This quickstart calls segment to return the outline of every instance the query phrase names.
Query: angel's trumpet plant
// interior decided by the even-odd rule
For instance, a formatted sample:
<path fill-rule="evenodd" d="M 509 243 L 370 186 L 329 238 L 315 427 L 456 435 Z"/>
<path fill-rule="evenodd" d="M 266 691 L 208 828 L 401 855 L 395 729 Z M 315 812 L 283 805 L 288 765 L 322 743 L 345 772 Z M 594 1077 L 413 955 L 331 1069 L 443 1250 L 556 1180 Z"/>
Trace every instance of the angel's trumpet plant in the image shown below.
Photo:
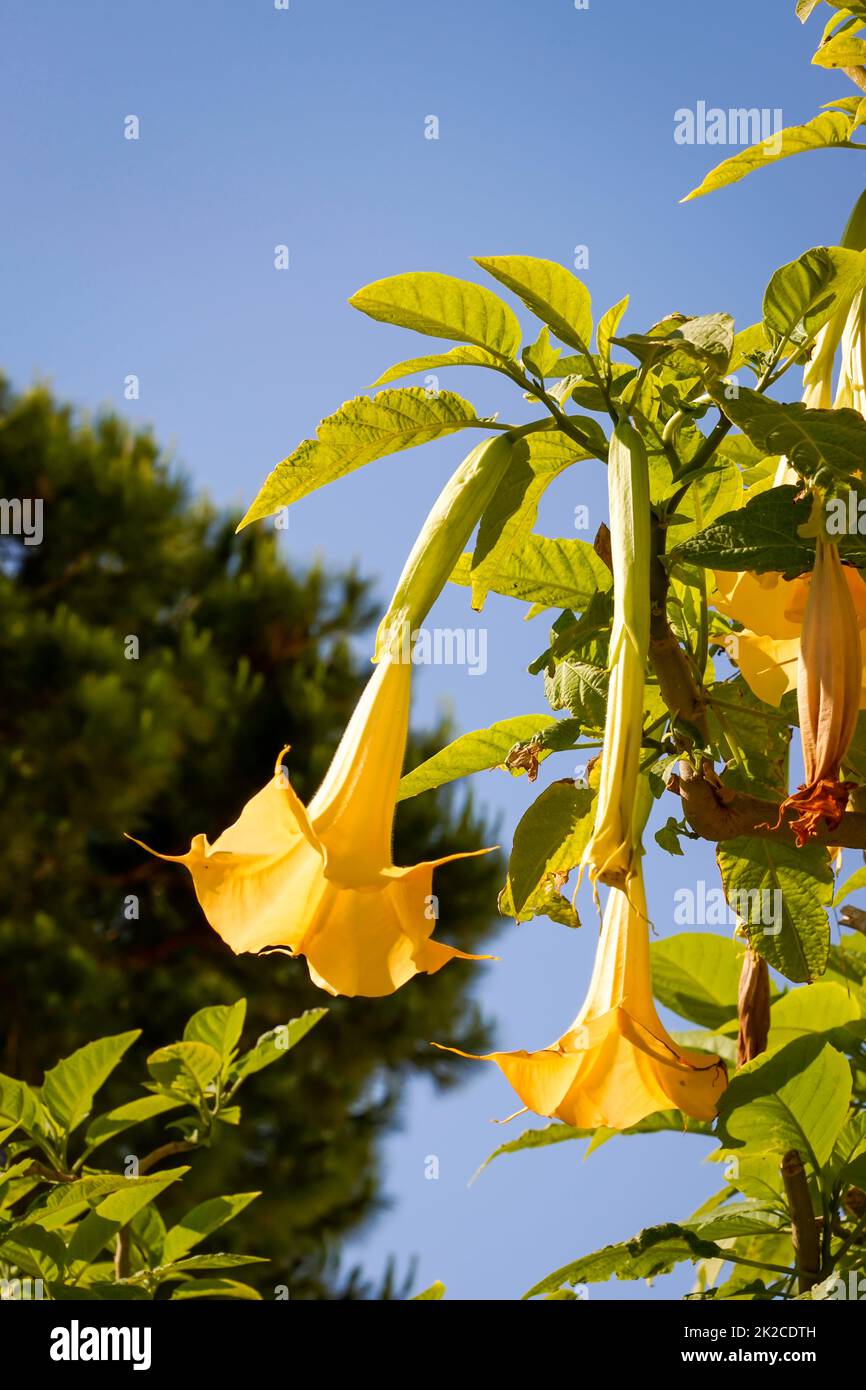
<path fill-rule="evenodd" d="M 810 359 L 805 368 L 803 402 L 809 408 L 852 407 L 863 413 L 862 406 L 866 397 L 863 393 L 862 291 L 858 291 L 852 297 L 844 299 L 817 335 Z M 845 250 L 863 252 L 866 248 L 866 190 L 855 203 L 839 244 Z M 842 347 L 842 366 L 835 399 L 832 382 L 836 353 L 841 341 Z"/>
<path fill-rule="evenodd" d="M 863 666 L 858 617 L 836 544 L 819 533 L 816 544 L 816 559 L 805 610 L 798 657 L 797 696 L 806 782 L 781 805 L 780 816 L 788 809 L 798 812 L 791 825 L 800 846 L 816 835 L 822 820 L 831 831 L 838 826 L 854 783 L 840 780 L 840 768 L 854 733 L 861 701 Z"/>
<path fill-rule="evenodd" d="M 549 1047 L 536 1051 L 494 1052 L 476 1060 L 495 1061 L 528 1110 L 579 1128 L 628 1129 L 650 1114 L 675 1108 L 693 1119 L 708 1121 L 714 1117 L 728 1078 L 722 1060 L 680 1047 L 667 1033 L 657 1014 L 652 991 L 647 910 L 639 847 L 635 842 L 628 892 L 616 886 L 610 889 L 587 998 L 568 1030 Z M 651 798 L 642 779 L 638 797 L 644 809 Z"/>
<path fill-rule="evenodd" d="M 582 858 L 582 865 L 588 866 L 591 880 L 623 888 L 632 874 L 632 824 L 639 770 L 643 723 L 645 681 L 649 647 L 651 528 L 648 462 L 642 439 L 625 417 L 617 425 L 610 443 L 608 466 L 611 554 L 614 583 L 614 608 L 610 643 L 608 696 L 598 795 L 593 831 Z"/>
<path fill-rule="evenodd" d="M 855 297 L 848 315 L 842 337 L 841 369 L 836 395 L 833 403 L 835 408 L 852 408 L 866 418 L 866 299 L 862 290 Z"/>
<path fill-rule="evenodd" d="M 422 621 L 448 577 L 520 442 L 503 434 L 481 444 L 456 471 L 435 505 L 404 570 L 379 633 L 375 671 L 360 698 L 318 792 L 306 808 L 292 788 L 279 757 L 273 778 L 246 804 L 238 820 L 209 845 L 206 835 L 196 835 L 187 854 L 156 856 L 189 868 L 198 900 L 211 926 L 235 953 L 277 950 L 306 957 L 311 980 L 330 994 L 374 996 L 389 995 L 419 972 L 433 973 L 454 958 L 481 960 L 431 938 L 437 920 L 431 880 L 436 866 L 468 855 L 459 853 L 401 868 L 392 862 L 392 830 L 409 725 L 412 654 L 403 650 L 403 630 Z"/>

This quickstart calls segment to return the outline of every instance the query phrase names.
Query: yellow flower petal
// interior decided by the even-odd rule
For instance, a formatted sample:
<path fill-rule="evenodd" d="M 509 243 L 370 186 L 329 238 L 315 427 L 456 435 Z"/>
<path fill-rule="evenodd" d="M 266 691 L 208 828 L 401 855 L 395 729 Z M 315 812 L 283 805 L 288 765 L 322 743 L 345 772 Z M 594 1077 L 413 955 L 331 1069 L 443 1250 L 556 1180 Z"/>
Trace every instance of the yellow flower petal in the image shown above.
<path fill-rule="evenodd" d="M 534 1052 L 495 1052 L 482 1059 L 496 1062 L 527 1108 L 543 1116 L 552 1116 L 580 1128 L 626 1129 L 659 1110 L 675 1108 L 696 1119 L 711 1121 L 726 1083 L 726 1070 L 721 1060 L 681 1048 L 669 1037 L 658 1016 L 652 995 L 647 917 L 642 875 L 639 867 L 630 880 L 628 892 L 611 887 L 587 999 L 570 1029 L 553 1046 Z"/>
<path fill-rule="evenodd" d="M 192 875 L 197 898 L 211 926 L 236 953 L 273 949 L 306 956 L 312 981 L 332 994 L 376 996 L 390 994 L 418 972 L 432 973 L 454 958 L 479 959 L 430 939 L 436 923 L 432 892 L 432 870 L 445 859 L 400 869 L 391 863 L 392 827 L 408 729 L 411 665 L 385 659 L 380 663 L 360 699 L 318 793 L 306 809 L 290 785 L 280 758 L 273 779 L 249 801 L 237 820 L 211 846 L 204 835 L 196 835 L 186 855 L 157 857 L 184 864 Z"/>

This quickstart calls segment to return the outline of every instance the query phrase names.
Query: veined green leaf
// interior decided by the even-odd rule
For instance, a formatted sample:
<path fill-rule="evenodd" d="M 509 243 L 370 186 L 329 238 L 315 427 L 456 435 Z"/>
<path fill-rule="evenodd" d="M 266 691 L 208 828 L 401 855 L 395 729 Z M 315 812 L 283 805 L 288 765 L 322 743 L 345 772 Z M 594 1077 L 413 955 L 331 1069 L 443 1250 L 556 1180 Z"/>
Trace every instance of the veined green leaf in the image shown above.
<path fill-rule="evenodd" d="M 722 515 L 696 534 L 671 549 L 670 559 L 727 571 L 780 572 L 789 577 L 811 570 L 814 564 L 814 546 L 810 540 L 800 535 L 800 529 L 810 518 L 811 504 L 808 498 L 797 499 L 797 485 L 783 485 L 757 495 L 740 508 Z"/>
<path fill-rule="evenodd" d="M 753 949 L 792 982 L 807 982 L 821 975 L 826 965 L 829 945 L 829 927 L 827 912 L 832 896 L 833 877 L 825 847 L 814 844 L 798 848 L 790 843 L 758 837 L 731 839 L 718 847 L 717 858 L 728 900 L 738 913 Z"/>
<path fill-rule="evenodd" d="M 612 341 L 616 335 L 620 324 L 628 308 L 630 300 L 629 295 L 625 295 L 618 303 L 604 313 L 599 321 L 596 329 L 597 349 L 599 356 L 606 361 L 610 361 Z"/>
<path fill-rule="evenodd" d="M 531 536 L 542 495 L 555 478 L 575 462 L 592 457 L 588 450 L 584 450 L 565 434 L 558 431 L 533 434 L 526 437 L 527 451 L 515 451 L 511 463 L 490 504 L 482 515 L 472 559 L 471 579 L 473 609 L 482 610 L 489 589 L 488 578 L 507 568 L 509 559 Z"/>
<path fill-rule="evenodd" d="M 524 742 L 558 722 L 551 714 L 515 716 L 485 728 L 464 734 L 404 776 L 399 784 L 398 800 L 404 800 L 423 792 L 477 772 L 503 766 L 507 755 L 516 744 Z M 539 753 L 539 762 L 551 751 L 543 748 Z"/>
<path fill-rule="evenodd" d="M 837 247 L 818 247 L 806 252 L 796 260 L 781 267 L 772 277 L 765 293 L 763 305 L 764 323 L 767 330 L 782 339 L 794 337 L 795 342 L 811 339 L 843 304 L 851 301 L 866 282 L 866 253 Z"/>
<path fill-rule="evenodd" d="M 850 1068 L 844 1056 L 822 1040 L 807 1037 L 794 1041 L 768 1056 L 764 1054 L 746 1065 L 731 1080 L 719 1104 L 719 1129 L 724 1142 L 730 1146 L 745 1145 L 762 1153 L 772 1152 L 780 1156 L 794 1148 L 819 1171 L 829 1158 L 848 1111 L 852 1086 Z"/>
<path fill-rule="evenodd" d="M 648 1228 L 629 1241 L 609 1246 L 575 1261 L 550 1274 L 522 1296 L 526 1299 L 558 1291 L 565 1285 L 573 1286 L 606 1281 L 613 1276 L 623 1280 L 650 1279 L 669 1272 L 680 1262 L 723 1257 L 723 1249 L 716 1243 L 703 1239 L 686 1227 L 669 1223 L 664 1225 Z"/>
<path fill-rule="evenodd" d="M 530 311 L 543 321 L 562 342 L 582 352 L 588 351 L 592 330 L 591 300 L 589 292 L 579 279 L 559 263 L 528 256 L 508 255 L 489 257 L 474 257 L 476 263 L 518 296 Z"/>
<path fill-rule="evenodd" d="M 792 990 L 772 1005 L 770 1019 L 769 1050 L 774 1050 L 801 1036 L 831 1033 L 862 1017 L 861 1009 L 853 993 L 839 983 L 823 981 Z"/>
<path fill-rule="evenodd" d="M 327 1008 L 309 1009 L 298 1017 L 263 1034 L 252 1049 L 235 1061 L 230 1072 L 230 1079 L 234 1084 L 279 1060 L 299 1042 L 328 1012 Z"/>
<path fill-rule="evenodd" d="M 220 1252 L 220 1253 L 192 1256 L 174 1261 L 157 1268 L 153 1273 L 161 1278 L 170 1274 L 201 1270 L 209 1270 L 239 1267 L 245 1265 L 268 1262 L 265 1257 Z"/>
<path fill-rule="evenodd" d="M 160 1095 L 150 1095 L 123 1105 L 93 1119 L 87 1129 L 85 1136 L 86 1153 L 90 1153 L 98 1146 L 134 1125 L 156 1116 L 178 1108 L 183 1104 L 182 1100 Z"/>
<path fill-rule="evenodd" d="M 148 1071 L 159 1085 L 193 1096 L 204 1091 L 220 1070 L 223 1061 L 215 1048 L 205 1043 L 194 1041 L 183 1041 L 158 1049 L 147 1058 Z"/>
<path fill-rule="evenodd" d="M 570 658 L 557 661 L 554 671 L 545 673 L 544 680 L 545 694 L 553 710 L 567 709 L 579 723 L 583 731 L 600 731 L 604 730 L 609 680 L 608 670 L 592 663 Z"/>
<path fill-rule="evenodd" d="M 520 920 L 521 911 L 529 898 L 556 875 L 568 873 L 578 865 L 584 848 L 591 835 L 594 800 L 594 793 L 589 787 L 579 787 L 571 780 L 563 780 L 548 786 L 523 815 L 516 829 L 508 869 L 508 880 L 516 917 Z"/>
<path fill-rule="evenodd" d="M 204 1238 L 234 1218 L 261 1194 L 256 1192 L 223 1196 L 206 1201 L 194 1207 L 176 1224 L 167 1231 L 163 1246 L 163 1263 L 173 1263 L 183 1257 Z"/>
<path fill-rule="evenodd" d="M 208 1279 L 193 1279 L 179 1285 L 172 1291 L 171 1301 L 186 1300 L 199 1298 L 261 1301 L 262 1295 L 250 1285 L 230 1279 L 216 1277 Z"/>
<path fill-rule="evenodd" d="M 654 994 L 661 1003 L 681 1017 L 709 1029 L 716 1029 L 737 1016 L 737 999 L 743 951 L 731 939 L 704 932 L 686 932 L 650 943 Z"/>
<path fill-rule="evenodd" d="M 348 301 L 352 306 L 376 320 L 407 328 L 427 335 L 475 345 L 506 359 L 514 357 L 520 344 L 521 334 L 519 323 L 511 308 L 485 287 L 440 273 L 425 271 L 396 275 L 374 282 L 356 292 Z"/>
<path fill-rule="evenodd" d="M 386 370 L 373 384 L 374 387 L 383 387 L 394 381 L 419 373 L 430 373 L 441 367 L 450 367 L 471 365 L 482 366 L 497 370 L 503 371 L 503 362 L 501 357 L 482 348 L 468 345 L 453 348 L 443 353 L 431 354 L 402 361 Z"/>
<path fill-rule="evenodd" d="M 501 567 L 487 574 L 488 591 L 519 599 L 542 608 L 550 607 L 583 610 L 595 593 L 609 589 L 612 583 L 610 572 L 588 543 L 575 539 L 555 539 L 531 534 L 521 545 L 505 558 Z M 451 576 L 452 583 L 471 585 L 472 555 L 465 554 Z"/>
<path fill-rule="evenodd" d="M 224 1062 L 228 1059 L 240 1039 L 246 1014 L 246 999 L 240 999 L 232 1005 L 218 1005 L 206 1007 L 198 1011 L 190 1018 L 185 1027 L 183 1037 L 185 1041 L 204 1043 L 214 1048 L 220 1055 Z"/>
<path fill-rule="evenodd" d="M 189 1171 L 189 1167 L 179 1167 L 169 1171 L 133 1178 L 124 1179 L 123 1185 L 107 1195 L 94 1206 L 95 1213 L 106 1220 L 126 1224 L 168 1187 L 178 1181 Z"/>
<path fill-rule="evenodd" d="M 47 1134 L 51 1132 L 51 1119 L 37 1093 L 25 1083 L 0 1073 L 0 1138 L 6 1138 L 20 1127 L 27 1135 Z"/>
<path fill-rule="evenodd" d="M 866 62 L 866 40 L 858 38 L 849 31 L 845 31 L 830 38 L 817 50 L 812 59 L 814 65 L 830 69 L 861 66 Z"/>
<path fill-rule="evenodd" d="M 765 454 L 786 455 L 798 472 L 810 477 L 823 469 L 846 478 L 856 474 L 866 451 L 866 421 L 853 409 L 810 409 L 800 402 L 783 404 L 772 400 L 749 388 L 742 387 L 728 398 L 723 392 L 714 392 L 719 407 Z"/>
<path fill-rule="evenodd" d="M 478 418 L 473 406 L 455 393 L 444 391 L 434 395 L 419 387 L 386 389 L 373 397 L 356 397 L 320 423 L 315 440 L 306 439 L 272 470 L 237 529 L 278 511 L 314 491 L 375 460 L 463 429 L 488 423 Z"/>
<path fill-rule="evenodd" d="M 804 124 L 786 128 L 768 141 L 759 143 L 728 158 L 707 174 L 701 184 L 681 200 L 685 202 L 736 182 L 757 169 L 794 155 L 812 150 L 845 146 L 849 141 L 852 130 L 852 118 L 841 111 L 824 111 Z"/>
<path fill-rule="evenodd" d="M 140 1035 L 140 1029 L 89 1042 L 46 1072 L 42 1089 L 43 1100 L 61 1128 L 69 1134 L 89 1113 L 94 1096 L 118 1064 L 129 1047 Z"/>

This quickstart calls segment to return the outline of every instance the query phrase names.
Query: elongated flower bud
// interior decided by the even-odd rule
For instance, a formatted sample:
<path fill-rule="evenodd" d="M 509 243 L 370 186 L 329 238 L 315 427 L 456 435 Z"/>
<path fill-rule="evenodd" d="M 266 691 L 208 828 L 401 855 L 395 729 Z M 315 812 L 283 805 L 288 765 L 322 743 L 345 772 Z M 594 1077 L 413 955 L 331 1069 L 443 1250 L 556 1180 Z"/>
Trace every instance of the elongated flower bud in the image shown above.
<path fill-rule="evenodd" d="M 839 781 L 840 766 L 854 734 L 860 704 L 862 671 L 862 656 L 857 612 L 836 545 L 819 535 L 800 642 L 797 686 L 799 717 L 806 779 L 804 785 L 783 804 L 782 811 L 792 807 L 798 814 L 792 825 L 799 845 L 814 837 L 823 818 L 831 830 L 838 826 L 853 784 Z"/>
<path fill-rule="evenodd" d="M 861 296 L 859 292 L 852 301 L 843 301 L 817 335 L 811 357 L 804 371 L 804 385 L 803 402 L 810 408 L 824 408 L 851 406 L 860 410 L 860 403 L 853 398 L 852 379 L 862 380 L 857 359 L 862 350 L 860 338 Z M 855 205 L 838 245 L 848 250 L 863 251 L 866 247 L 866 192 L 863 192 Z M 833 399 L 832 378 L 836 352 L 841 341 L 843 364 L 835 400 Z"/>
<path fill-rule="evenodd" d="M 648 464 L 642 438 L 625 418 L 616 426 L 609 449 L 608 482 L 612 565 L 614 578 L 614 608 L 609 661 L 610 676 L 598 798 L 593 832 L 581 862 L 589 866 L 590 878 L 623 888 L 634 872 L 632 826 L 637 791 L 643 720 L 644 689 L 649 647 L 651 526 Z"/>
<path fill-rule="evenodd" d="M 374 660 L 379 661 L 386 653 L 404 661 L 410 655 L 412 635 L 423 621 L 450 576 L 483 512 L 491 501 L 517 451 L 527 449 L 522 439 L 503 433 L 485 440 L 473 449 L 451 477 L 431 510 L 406 562 L 388 609 L 381 622 L 377 634 Z"/>

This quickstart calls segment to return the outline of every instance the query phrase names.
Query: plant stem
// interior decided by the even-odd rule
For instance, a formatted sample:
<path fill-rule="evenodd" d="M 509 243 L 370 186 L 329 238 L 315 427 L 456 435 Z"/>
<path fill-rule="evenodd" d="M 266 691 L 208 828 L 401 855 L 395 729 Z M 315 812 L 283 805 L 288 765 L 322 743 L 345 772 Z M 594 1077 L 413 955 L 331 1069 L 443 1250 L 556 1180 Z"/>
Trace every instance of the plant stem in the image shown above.
<path fill-rule="evenodd" d="M 792 1239 L 798 1273 L 798 1289 L 801 1294 L 807 1292 L 819 1281 L 821 1264 L 819 1236 L 804 1166 L 799 1153 L 795 1148 L 785 1154 L 780 1169 L 792 1221 Z"/>

